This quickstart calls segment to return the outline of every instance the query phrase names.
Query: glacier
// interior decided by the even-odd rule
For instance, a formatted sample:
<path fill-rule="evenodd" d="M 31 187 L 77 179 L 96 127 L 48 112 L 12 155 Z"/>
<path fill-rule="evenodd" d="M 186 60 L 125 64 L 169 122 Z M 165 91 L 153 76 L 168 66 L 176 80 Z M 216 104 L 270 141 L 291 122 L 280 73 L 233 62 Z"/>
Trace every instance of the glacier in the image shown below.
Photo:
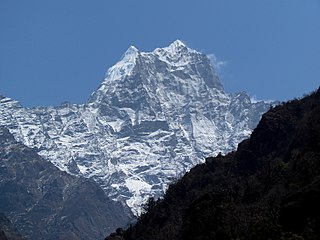
<path fill-rule="evenodd" d="M 226 93 L 220 80 L 208 56 L 189 47 L 179 39 L 166 47 L 158 48 L 151 52 L 142 52 L 131 46 L 117 63 L 108 69 L 103 82 L 91 95 L 85 104 L 64 103 L 59 106 L 26 108 L 16 101 L 8 97 L 0 96 L 0 125 L 5 126 L 17 140 L 29 147 L 36 149 L 39 154 L 50 161 L 61 170 L 72 174 L 94 179 L 114 201 L 119 201 L 129 206 L 135 215 L 140 215 L 143 205 L 149 197 L 161 197 L 169 184 L 197 164 L 204 162 L 205 157 L 214 156 L 220 153 L 224 154 L 236 149 L 238 143 L 248 137 L 264 113 L 270 108 L 270 102 L 252 101 L 245 92 L 233 93 Z"/>

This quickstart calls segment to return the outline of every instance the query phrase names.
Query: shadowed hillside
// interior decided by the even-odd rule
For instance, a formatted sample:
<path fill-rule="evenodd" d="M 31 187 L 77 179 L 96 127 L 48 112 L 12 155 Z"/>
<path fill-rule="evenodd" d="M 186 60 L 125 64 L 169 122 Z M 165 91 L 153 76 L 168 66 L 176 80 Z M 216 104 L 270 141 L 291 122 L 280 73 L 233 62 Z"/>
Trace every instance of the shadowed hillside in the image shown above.
<path fill-rule="evenodd" d="M 239 144 L 237 151 L 224 156 L 220 155 L 214 158 L 208 158 L 205 163 L 195 167 L 182 178 L 170 186 L 165 195 L 164 199 L 155 201 L 151 198 L 145 208 L 146 212 L 140 218 L 137 224 L 120 234 L 125 239 L 129 240 L 134 239 L 171 240 L 178 239 L 189 240 L 240 239 L 246 240 L 281 239 L 285 240 L 320 239 L 320 94 L 320 90 L 300 100 L 294 100 L 271 109 L 264 115 L 250 138 Z"/>

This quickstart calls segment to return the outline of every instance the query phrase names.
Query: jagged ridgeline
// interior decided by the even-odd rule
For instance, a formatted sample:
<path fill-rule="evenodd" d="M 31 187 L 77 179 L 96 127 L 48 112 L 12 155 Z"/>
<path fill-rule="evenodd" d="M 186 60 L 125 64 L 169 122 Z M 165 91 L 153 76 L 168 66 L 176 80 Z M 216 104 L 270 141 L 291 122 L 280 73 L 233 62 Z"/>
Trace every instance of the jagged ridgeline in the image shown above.
<path fill-rule="evenodd" d="M 224 156 L 220 155 L 214 158 L 207 158 L 205 163 L 196 166 L 175 183 L 170 185 L 163 200 L 155 201 L 151 198 L 145 207 L 146 211 L 139 219 L 138 223 L 125 231 L 120 231 L 107 239 L 146 240 L 205 240 L 224 239 L 255 240 L 259 239 L 306 240 L 320 239 L 320 93 L 320 89 L 300 100 L 294 100 L 270 109 L 263 117 L 249 139 L 245 140 L 239 144 L 237 150 Z"/>
<path fill-rule="evenodd" d="M 86 103 L 81 105 L 66 103 L 56 107 L 46 107 L 24 108 L 18 102 L 3 96 L 0 101 L 0 124 L 7 127 L 17 140 L 32 148 L 60 169 L 74 175 L 93 178 L 112 199 L 129 206 L 135 214 L 139 215 L 142 204 L 151 196 L 162 196 L 169 183 L 197 164 L 203 162 L 203 158 L 234 150 L 239 142 L 247 137 L 258 122 L 262 114 L 270 107 L 269 103 L 252 101 L 246 93 L 229 94 L 225 92 L 212 64 L 206 55 L 189 48 L 182 42 L 178 40 L 167 47 L 158 48 L 151 52 L 142 52 L 134 47 L 130 47 L 119 62 L 109 69 L 104 80 Z"/>

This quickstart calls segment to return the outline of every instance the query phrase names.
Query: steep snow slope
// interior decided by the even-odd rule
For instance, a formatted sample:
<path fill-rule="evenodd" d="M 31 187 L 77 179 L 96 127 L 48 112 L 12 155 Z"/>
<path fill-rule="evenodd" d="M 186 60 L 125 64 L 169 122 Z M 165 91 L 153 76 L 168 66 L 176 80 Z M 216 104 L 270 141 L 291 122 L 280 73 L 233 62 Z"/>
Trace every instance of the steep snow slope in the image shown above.
<path fill-rule="evenodd" d="M 247 93 L 229 94 L 225 93 L 222 85 L 210 61 L 206 55 L 189 48 L 182 42 L 178 40 L 167 47 L 156 49 L 152 52 L 141 52 L 133 46 L 128 49 L 120 61 L 108 70 L 104 80 L 85 105 L 66 104 L 56 107 L 23 108 L 17 101 L 4 97 L 0 99 L 0 124 L 6 126 L 17 139 L 30 147 L 37 148 L 40 155 L 48 159 L 61 169 L 73 174 L 94 178 L 110 195 L 115 200 L 119 200 L 129 205 L 135 214 L 139 213 L 141 205 L 150 196 L 161 196 L 169 183 L 198 163 L 202 162 L 205 157 L 228 152 L 235 149 L 236 145 L 250 134 L 262 115 L 270 105 L 263 102 L 251 102 Z"/>

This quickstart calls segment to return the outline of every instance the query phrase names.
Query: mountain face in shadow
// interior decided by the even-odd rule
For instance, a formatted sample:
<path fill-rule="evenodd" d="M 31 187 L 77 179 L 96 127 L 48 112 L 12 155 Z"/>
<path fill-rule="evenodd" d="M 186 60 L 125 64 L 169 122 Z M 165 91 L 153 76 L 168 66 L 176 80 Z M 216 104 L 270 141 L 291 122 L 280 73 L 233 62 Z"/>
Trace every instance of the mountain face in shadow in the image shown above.
<path fill-rule="evenodd" d="M 114 236 L 129 240 L 151 239 L 155 240 L 178 239 L 188 240 L 241 239 L 251 240 L 264 239 L 320 239 L 320 94 L 319 90 L 300 100 L 294 100 L 270 109 L 263 117 L 249 139 L 240 143 L 237 150 L 225 156 L 220 155 L 214 158 L 207 158 L 205 163 L 198 165 L 175 183 L 170 185 L 163 199 L 155 201 L 151 198 L 145 206 L 145 212 L 140 218 L 136 225 Z M 109 239 L 116 239 L 109 235 Z"/>
<path fill-rule="evenodd" d="M 0 127 L 0 212 L 4 213 L 3 219 L 4 233 L 1 232 L 3 239 L 20 239 L 8 234 L 12 231 L 5 231 L 10 225 L 6 217 L 12 222 L 14 227 L 27 239 L 43 239 L 47 240 L 66 239 L 101 239 L 113 229 L 117 226 L 125 224 L 129 221 L 129 217 L 126 211 L 120 203 L 118 204 L 108 198 L 102 189 L 92 180 L 81 177 L 73 176 L 61 171 L 50 162 L 41 158 L 35 151 L 16 141 L 7 129 Z"/>

